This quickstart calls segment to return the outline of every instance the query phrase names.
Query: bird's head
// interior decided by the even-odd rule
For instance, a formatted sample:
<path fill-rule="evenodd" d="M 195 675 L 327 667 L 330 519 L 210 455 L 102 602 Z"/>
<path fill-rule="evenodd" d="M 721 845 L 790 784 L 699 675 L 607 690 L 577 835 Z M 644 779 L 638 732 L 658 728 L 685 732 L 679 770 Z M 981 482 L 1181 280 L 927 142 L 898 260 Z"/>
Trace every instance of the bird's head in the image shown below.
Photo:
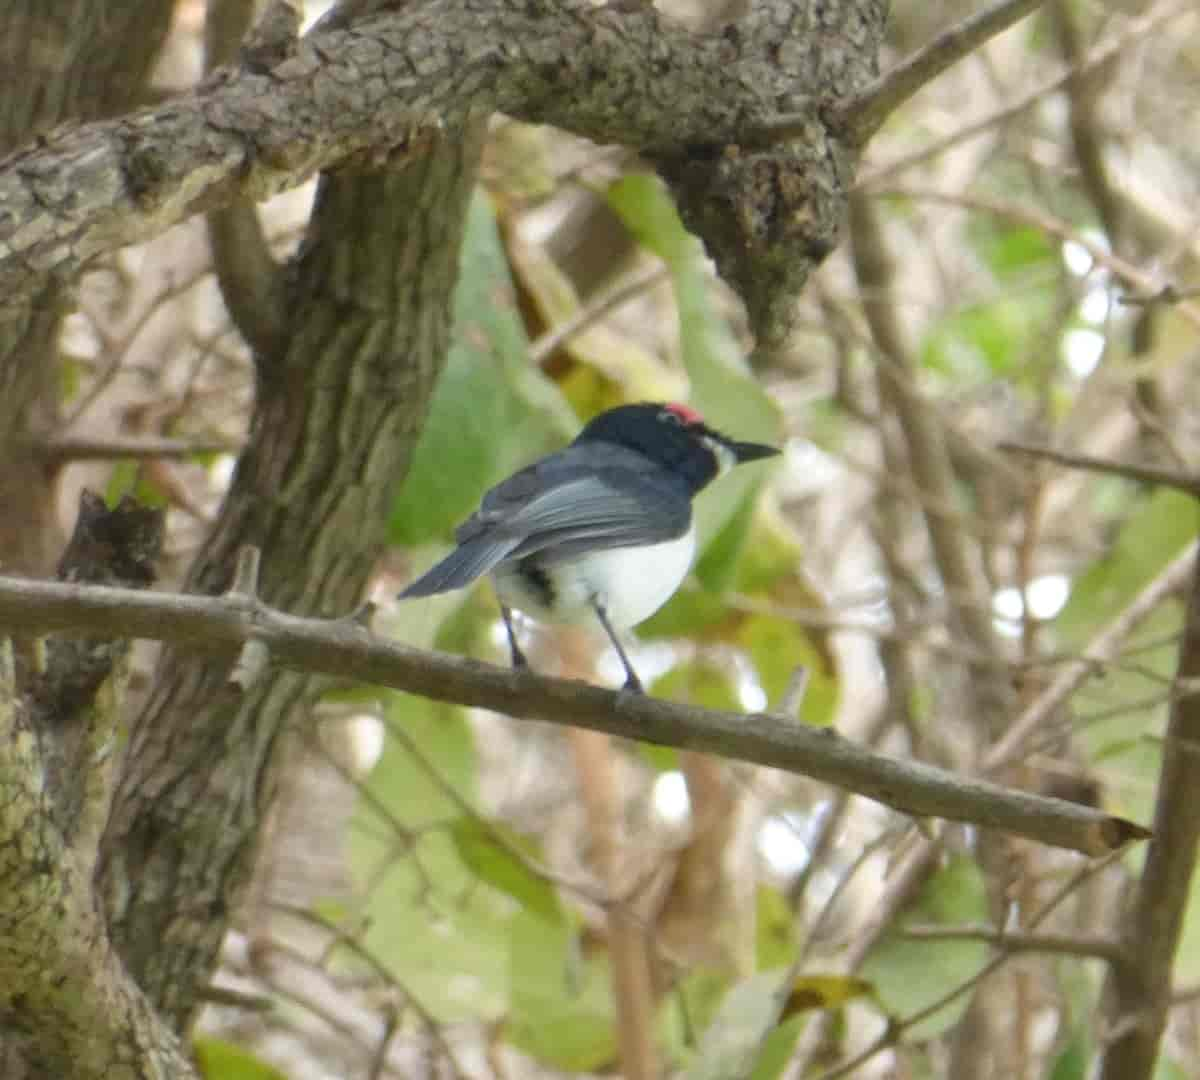
<path fill-rule="evenodd" d="M 639 403 L 610 409 L 594 417 L 582 430 L 575 442 L 602 441 L 618 444 L 634 450 L 681 477 L 693 493 L 699 491 L 717 476 L 740 464 L 776 455 L 780 450 L 763 444 L 736 440 L 707 426 L 698 412 L 686 405 L 673 403 Z"/>

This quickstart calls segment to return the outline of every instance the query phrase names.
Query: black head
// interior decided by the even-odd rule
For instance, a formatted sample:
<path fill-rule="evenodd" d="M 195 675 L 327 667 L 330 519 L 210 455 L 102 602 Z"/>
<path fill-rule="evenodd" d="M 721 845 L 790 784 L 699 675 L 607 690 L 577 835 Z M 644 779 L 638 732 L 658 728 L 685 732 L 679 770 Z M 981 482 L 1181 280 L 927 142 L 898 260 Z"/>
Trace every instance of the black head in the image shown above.
<path fill-rule="evenodd" d="M 736 441 L 708 427 L 696 411 L 681 404 L 641 403 L 611 409 L 596 416 L 582 430 L 575 442 L 606 441 L 633 449 L 682 478 L 692 493 L 700 491 L 719 474 L 738 464 L 768 457 L 779 453 L 778 449 L 761 444 Z"/>

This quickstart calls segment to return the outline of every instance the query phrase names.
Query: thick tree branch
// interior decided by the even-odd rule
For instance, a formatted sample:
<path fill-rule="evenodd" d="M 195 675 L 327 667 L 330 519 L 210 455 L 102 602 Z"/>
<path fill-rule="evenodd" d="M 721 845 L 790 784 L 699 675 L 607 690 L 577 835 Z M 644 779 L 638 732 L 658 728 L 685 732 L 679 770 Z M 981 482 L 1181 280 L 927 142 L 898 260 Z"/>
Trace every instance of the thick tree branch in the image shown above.
<path fill-rule="evenodd" d="M 0 638 L 0 948 L 0 1009 L 6 1042 L 20 1048 L 34 1075 L 103 1079 L 119 1072 L 132 1078 L 193 1075 L 173 1032 L 159 1019 L 113 949 L 94 891 L 94 871 L 120 759 L 118 747 L 130 642 L 99 628 L 85 637 L 51 639 L 45 649 L 25 649 L 25 670 L 18 679 L 12 640 Z M 161 513 L 126 502 L 111 512 L 98 497 L 85 492 L 76 529 L 58 569 L 63 580 L 149 585 L 162 537 Z"/>
<path fill-rule="evenodd" d="M 853 98 L 834 110 L 835 122 L 848 132 L 857 145 L 863 145 L 891 114 L 925 85 L 994 36 L 1000 33 L 1041 6 L 1042 0 L 997 0 L 991 6 L 969 16 L 941 33 L 931 42 L 882 75 Z"/>
<path fill-rule="evenodd" d="M 1042 842 L 1096 854 L 1149 834 L 1138 825 L 1082 805 L 1037 796 L 869 751 L 831 732 L 798 726 L 770 714 L 736 714 L 690 707 L 387 643 L 363 631 L 355 622 L 297 618 L 235 596 L 224 598 L 158 594 L 0 577 L 0 625 L 17 626 L 28 632 L 97 632 L 164 640 L 196 649 L 237 651 L 251 636 L 265 643 L 275 663 L 298 670 L 382 685 L 444 701 L 491 709 L 524 719 L 579 726 L 624 737 L 714 753 L 791 771 L 858 792 L 910 815 L 941 817 L 1014 832 Z"/>
<path fill-rule="evenodd" d="M 777 337 L 796 290 L 813 264 L 833 247 L 854 155 L 829 134 L 813 103 L 851 95 L 872 75 L 886 9 L 881 0 L 829 3 L 819 23 L 795 12 L 788 0 L 762 0 L 734 34 L 695 35 L 645 8 L 594 7 L 589 0 L 417 0 L 396 11 L 361 19 L 344 28 L 316 29 L 271 71 L 218 72 L 196 91 L 135 115 L 55 133 L 0 164 L 0 311 L 33 291 L 48 272 L 70 279 L 87 259 L 160 232 L 191 214 L 266 197 L 300 182 L 321 168 L 420 155 L 431 131 L 457 127 L 466 115 L 497 111 L 635 148 L 657 163 L 673 185 L 686 222 L 702 236 L 723 275 L 741 291 L 759 333 Z M 782 112 L 809 114 L 803 135 L 782 147 L 732 152 L 744 135 Z"/>
<path fill-rule="evenodd" d="M 119 1073 L 135 1080 L 149 1080 L 150 1076 L 195 1077 L 183 1049 L 128 976 L 110 944 L 93 897 L 90 857 L 69 844 L 49 810 L 44 781 L 46 766 L 37 732 L 29 725 L 16 695 L 12 643 L 5 637 L 0 640 L 0 741 L 5 749 L 3 793 L 0 810 L 0 1012 L 5 1018 L 5 1039 L 20 1047 L 36 1075 L 101 1080 Z"/>

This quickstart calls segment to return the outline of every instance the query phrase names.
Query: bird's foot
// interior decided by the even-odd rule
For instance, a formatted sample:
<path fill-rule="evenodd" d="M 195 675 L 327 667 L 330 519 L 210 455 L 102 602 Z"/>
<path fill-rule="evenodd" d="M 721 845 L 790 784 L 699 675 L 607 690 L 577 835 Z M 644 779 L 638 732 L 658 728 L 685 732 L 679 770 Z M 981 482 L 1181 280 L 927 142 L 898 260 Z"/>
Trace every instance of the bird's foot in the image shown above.
<path fill-rule="evenodd" d="M 621 693 L 635 694 L 641 696 L 645 696 L 646 692 L 644 686 L 638 676 L 632 670 L 627 673 L 626 680 L 622 688 Z"/>

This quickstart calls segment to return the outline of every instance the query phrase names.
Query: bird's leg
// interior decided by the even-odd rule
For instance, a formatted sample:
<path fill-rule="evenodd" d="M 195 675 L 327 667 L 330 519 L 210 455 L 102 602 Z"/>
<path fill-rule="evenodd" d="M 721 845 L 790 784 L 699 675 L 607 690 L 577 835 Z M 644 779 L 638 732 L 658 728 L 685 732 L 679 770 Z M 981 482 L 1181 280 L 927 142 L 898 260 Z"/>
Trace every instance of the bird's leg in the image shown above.
<path fill-rule="evenodd" d="M 509 607 L 501 603 L 500 610 L 507 634 L 510 651 L 512 667 L 518 670 L 524 670 L 528 668 L 528 661 L 518 644 L 513 623 L 512 612 Z"/>
<path fill-rule="evenodd" d="M 625 690 L 637 693 L 644 694 L 644 688 L 608 618 L 606 610 L 602 604 L 593 598 L 592 605 L 604 629 L 616 651 L 623 665 L 626 675 Z"/>

